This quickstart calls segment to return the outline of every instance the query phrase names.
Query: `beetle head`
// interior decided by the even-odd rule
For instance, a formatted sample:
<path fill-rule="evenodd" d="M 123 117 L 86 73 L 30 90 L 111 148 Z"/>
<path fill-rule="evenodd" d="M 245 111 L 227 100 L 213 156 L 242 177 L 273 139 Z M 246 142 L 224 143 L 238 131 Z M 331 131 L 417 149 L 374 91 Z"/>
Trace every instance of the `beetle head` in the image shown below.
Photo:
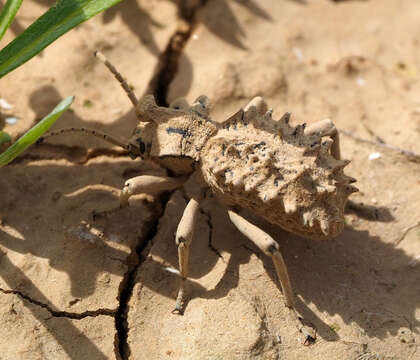
<path fill-rule="evenodd" d="M 187 102 L 185 99 L 177 99 L 171 103 L 169 107 L 161 107 L 157 105 L 152 95 L 147 95 L 141 99 L 136 107 L 136 115 L 140 121 L 135 129 L 129 142 L 129 146 L 133 149 L 132 154 L 144 158 L 152 158 L 159 161 L 162 165 L 178 173 L 183 173 L 192 171 L 193 167 L 193 163 L 199 160 L 199 152 L 202 146 L 207 139 L 215 130 L 215 126 L 208 116 L 209 101 L 207 97 L 203 95 L 197 98 L 191 106 Z"/>

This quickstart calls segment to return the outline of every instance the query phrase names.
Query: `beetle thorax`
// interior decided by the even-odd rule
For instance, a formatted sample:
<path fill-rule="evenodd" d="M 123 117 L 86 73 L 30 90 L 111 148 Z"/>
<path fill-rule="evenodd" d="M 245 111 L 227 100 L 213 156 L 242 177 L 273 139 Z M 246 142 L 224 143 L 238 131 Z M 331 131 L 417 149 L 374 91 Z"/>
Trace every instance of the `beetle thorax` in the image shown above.
<path fill-rule="evenodd" d="M 167 109 L 159 121 L 147 122 L 141 122 L 134 131 L 131 143 L 136 144 L 139 148 L 142 157 L 152 159 L 176 174 L 187 174 L 194 171 L 195 164 L 200 158 L 200 152 L 206 142 L 216 131 L 216 126 L 208 117 L 206 112 L 197 111 L 197 107 L 193 106 L 187 110 L 181 109 Z"/>

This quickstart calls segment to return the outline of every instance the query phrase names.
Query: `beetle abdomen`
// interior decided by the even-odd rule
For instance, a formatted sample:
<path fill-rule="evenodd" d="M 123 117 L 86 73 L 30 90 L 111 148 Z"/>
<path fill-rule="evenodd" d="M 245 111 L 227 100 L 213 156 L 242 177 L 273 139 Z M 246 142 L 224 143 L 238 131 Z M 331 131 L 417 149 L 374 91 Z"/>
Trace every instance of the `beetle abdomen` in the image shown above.
<path fill-rule="evenodd" d="M 351 178 L 344 176 L 342 169 L 349 162 L 335 159 L 328 153 L 332 140 L 328 139 L 321 144 L 320 137 L 303 135 L 304 126 L 299 125 L 295 128 L 288 125 L 288 114 L 278 122 L 271 119 L 271 112 L 263 115 L 253 107 L 244 112 L 239 112 L 222 127 L 215 136 L 209 139 L 201 153 L 202 170 L 205 179 L 214 192 L 226 203 L 250 209 L 270 222 L 277 224 L 287 230 L 308 238 L 323 239 L 334 237 L 342 231 L 344 207 L 349 194 L 358 190 L 349 185 Z"/>

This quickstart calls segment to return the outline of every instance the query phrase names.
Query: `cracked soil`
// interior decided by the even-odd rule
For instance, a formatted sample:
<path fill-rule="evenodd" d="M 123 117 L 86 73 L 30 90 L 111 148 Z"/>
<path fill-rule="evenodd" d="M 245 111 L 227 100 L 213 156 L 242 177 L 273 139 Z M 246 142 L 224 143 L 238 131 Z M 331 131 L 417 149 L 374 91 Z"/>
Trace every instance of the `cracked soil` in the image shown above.
<path fill-rule="evenodd" d="M 420 301 L 420 162 L 397 152 L 341 134 L 342 156 L 352 160 L 345 172 L 356 178 L 360 192 L 351 196 L 356 204 L 347 212 L 345 232 L 331 242 L 317 242 L 300 238 L 243 211 L 248 217 L 278 240 L 288 268 L 300 313 L 317 329 L 317 339 L 313 345 L 303 346 L 303 336 L 289 320 L 272 262 L 233 228 L 212 196 L 205 198 L 190 255 L 190 276 L 187 287 L 190 298 L 184 316 L 171 315 L 179 283 L 177 252 L 173 236 L 187 201 L 196 189 L 192 178 L 180 192 L 133 196 L 130 206 L 107 217 L 92 218 L 92 211 L 113 208 L 118 204 L 118 192 L 127 178 L 143 174 L 164 175 L 166 171 L 149 162 L 129 159 L 124 153 L 96 139 L 78 134 L 54 138 L 31 149 L 0 172 L 0 359 L 297 359 L 392 360 L 419 359 Z M 137 122 L 129 100 L 105 67 L 91 55 L 100 49 L 122 73 L 139 97 L 151 91 L 162 106 L 181 96 L 190 102 L 203 93 L 212 100 L 212 117 L 220 122 L 258 94 L 266 98 L 277 119 L 287 110 L 296 124 L 331 118 L 338 128 L 358 137 L 420 153 L 420 33 L 418 29 L 420 7 L 412 0 L 370 0 L 366 1 L 292 0 L 127 0 L 71 31 L 25 65 L 1 79 L 0 95 L 14 107 L 10 110 L 0 109 L 0 120 L 12 115 L 18 118 L 16 125 L 0 124 L 15 139 L 51 110 L 63 96 L 77 95 L 71 111 L 64 114 L 54 127 L 92 127 L 126 140 Z M 44 0 L 25 1 L 16 20 L 0 44 L 4 46 L 46 10 L 52 2 Z"/>

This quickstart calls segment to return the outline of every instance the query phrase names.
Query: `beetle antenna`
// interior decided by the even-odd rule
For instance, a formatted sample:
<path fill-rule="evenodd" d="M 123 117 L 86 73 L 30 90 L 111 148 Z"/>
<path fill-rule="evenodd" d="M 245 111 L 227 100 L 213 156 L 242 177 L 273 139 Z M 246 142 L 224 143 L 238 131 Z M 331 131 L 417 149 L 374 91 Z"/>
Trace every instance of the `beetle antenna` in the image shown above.
<path fill-rule="evenodd" d="M 114 66 L 109 61 L 104 55 L 104 54 L 99 51 L 95 51 L 94 54 L 100 61 L 102 61 L 119 82 L 124 90 L 127 94 L 134 107 L 136 107 L 138 103 L 138 100 L 134 93 L 126 81 Z"/>
<path fill-rule="evenodd" d="M 71 128 L 66 128 L 55 131 L 48 132 L 43 136 L 38 139 L 36 143 L 38 144 L 42 143 L 45 139 L 65 133 L 74 132 L 83 132 L 92 135 L 112 144 L 120 147 L 125 150 L 130 151 L 130 146 L 111 136 L 107 134 L 100 131 L 82 127 L 78 128 L 73 127 Z"/>

